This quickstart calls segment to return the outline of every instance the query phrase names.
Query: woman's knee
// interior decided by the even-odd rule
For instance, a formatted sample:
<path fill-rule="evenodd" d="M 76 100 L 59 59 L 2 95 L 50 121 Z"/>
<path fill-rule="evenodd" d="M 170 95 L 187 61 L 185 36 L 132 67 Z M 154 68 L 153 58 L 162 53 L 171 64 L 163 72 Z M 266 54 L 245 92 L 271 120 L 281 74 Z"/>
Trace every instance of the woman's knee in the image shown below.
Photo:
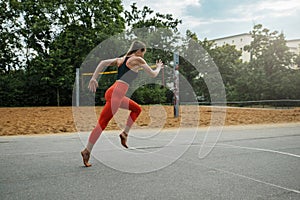
<path fill-rule="evenodd" d="M 137 107 L 136 105 L 135 112 L 139 115 L 142 111 L 142 109 L 140 105 L 138 105 Z"/>

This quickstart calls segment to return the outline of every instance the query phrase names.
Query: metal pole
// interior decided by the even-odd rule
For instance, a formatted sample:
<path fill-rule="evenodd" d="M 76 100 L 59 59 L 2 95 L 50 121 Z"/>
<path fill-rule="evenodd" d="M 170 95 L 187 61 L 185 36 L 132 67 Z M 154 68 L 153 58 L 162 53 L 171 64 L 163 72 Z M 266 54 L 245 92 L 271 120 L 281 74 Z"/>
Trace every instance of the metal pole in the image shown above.
<path fill-rule="evenodd" d="M 79 73 L 79 68 L 76 68 L 76 107 L 79 107 L 79 102 L 80 104 L 79 99 L 79 90 L 80 92 L 79 87 L 80 87 L 79 84 L 79 77 L 80 71 Z"/>
<path fill-rule="evenodd" d="M 174 73 L 174 116 L 175 118 L 179 116 L 179 70 L 178 72 L 179 64 L 179 54 L 178 52 L 174 52 L 173 57 L 174 61 L 174 65 L 173 69 Z"/>
<path fill-rule="evenodd" d="M 163 66 L 162 73 L 162 84 L 165 88 L 165 83 L 164 72 L 164 68 Z"/>

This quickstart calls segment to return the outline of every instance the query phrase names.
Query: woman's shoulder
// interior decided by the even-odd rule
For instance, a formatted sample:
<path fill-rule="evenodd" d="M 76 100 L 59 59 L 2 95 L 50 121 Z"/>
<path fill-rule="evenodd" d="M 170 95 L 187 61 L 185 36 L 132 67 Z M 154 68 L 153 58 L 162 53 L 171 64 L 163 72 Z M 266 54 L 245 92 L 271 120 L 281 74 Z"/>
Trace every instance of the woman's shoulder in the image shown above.
<path fill-rule="evenodd" d="M 128 62 L 133 62 L 137 64 L 144 64 L 145 62 L 145 61 L 142 57 L 136 56 L 131 56 L 130 58 L 129 56 Z"/>
<path fill-rule="evenodd" d="M 132 56 L 127 60 L 126 65 L 126 66 L 130 68 L 131 69 L 136 69 L 138 68 L 146 63 L 144 59 L 142 57 L 136 56 Z"/>
<path fill-rule="evenodd" d="M 125 56 L 123 57 L 116 58 L 117 65 L 118 67 L 122 65 L 126 58 Z"/>

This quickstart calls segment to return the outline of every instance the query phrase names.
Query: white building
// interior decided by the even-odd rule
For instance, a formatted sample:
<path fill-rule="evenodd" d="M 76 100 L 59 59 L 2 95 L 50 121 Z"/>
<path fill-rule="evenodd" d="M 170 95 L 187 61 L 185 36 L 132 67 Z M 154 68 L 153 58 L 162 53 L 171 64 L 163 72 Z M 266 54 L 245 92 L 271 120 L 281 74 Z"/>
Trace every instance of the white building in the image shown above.
<path fill-rule="evenodd" d="M 287 40 L 287 45 L 290 49 L 290 51 L 296 54 L 300 54 L 300 39 L 297 39 L 293 40 Z"/>
<path fill-rule="evenodd" d="M 252 40 L 251 34 L 247 33 L 242 33 L 244 34 L 240 34 L 226 37 L 215 39 L 214 39 L 216 47 L 217 46 L 222 46 L 226 44 L 233 45 L 235 45 L 236 49 L 242 51 L 242 54 L 241 59 L 245 62 L 249 62 L 250 60 L 250 53 L 246 51 L 244 51 L 244 47 L 247 45 L 251 45 L 250 44 Z"/>
<path fill-rule="evenodd" d="M 252 41 L 252 37 L 250 33 L 242 33 L 244 34 L 240 34 L 226 37 L 214 39 L 216 47 L 217 46 L 222 46 L 226 44 L 233 45 L 235 45 L 237 50 L 241 50 L 242 51 L 242 55 L 241 57 L 242 61 L 247 62 L 251 61 L 250 60 L 250 53 L 244 50 L 244 48 L 246 45 L 250 45 L 251 41 Z M 300 54 L 300 39 L 295 39 L 297 40 L 287 40 L 286 46 L 290 48 L 290 51 L 296 54 Z"/>

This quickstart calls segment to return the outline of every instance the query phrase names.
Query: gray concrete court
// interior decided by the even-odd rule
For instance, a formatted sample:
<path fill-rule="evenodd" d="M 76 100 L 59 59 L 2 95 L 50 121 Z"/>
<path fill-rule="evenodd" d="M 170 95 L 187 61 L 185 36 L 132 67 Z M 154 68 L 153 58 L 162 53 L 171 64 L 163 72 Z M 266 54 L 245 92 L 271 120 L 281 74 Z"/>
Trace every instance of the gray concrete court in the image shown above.
<path fill-rule="evenodd" d="M 95 148 L 91 160 L 93 166 L 89 168 L 83 167 L 80 153 L 89 133 L 76 134 L 0 137 L 1 162 L 0 167 L 0 199 L 109 199 L 231 199 L 296 199 L 300 199 L 300 124 L 286 124 L 282 125 L 234 126 L 224 128 L 219 138 L 212 134 L 205 137 L 208 129 L 204 128 L 196 129 L 190 128 L 178 130 L 172 129 L 160 132 L 156 130 L 133 130 L 129 143 L 132 148 L 128 150 L 121 149 L 119 143 L 118 132 L 114 131 L 106 132 L 102 135 Z M 210 150 L 208 155 L 200 159 L 198 155 L 201 147 Z M 196 138 L 191 137 L 196 131 Z M 217 137 L 217 143 L 214 142 Z"/>

